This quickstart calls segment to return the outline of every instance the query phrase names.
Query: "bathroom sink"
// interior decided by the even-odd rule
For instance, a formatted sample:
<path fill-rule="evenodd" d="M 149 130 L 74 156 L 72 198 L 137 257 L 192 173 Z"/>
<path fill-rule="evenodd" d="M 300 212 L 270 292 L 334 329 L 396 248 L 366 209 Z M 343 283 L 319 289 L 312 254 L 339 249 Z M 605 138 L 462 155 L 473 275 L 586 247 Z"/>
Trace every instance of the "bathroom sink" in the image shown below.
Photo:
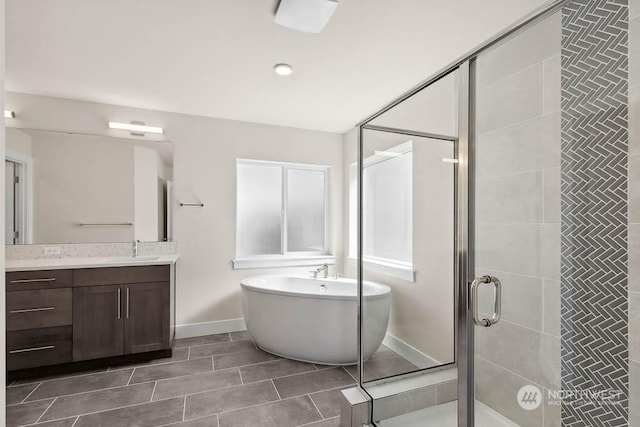
<path fill-rule="evenodd" d="M 157 256 L 139 256 L 137 257 L 123 257 L 109 258 L 104 261 L 106 263 L 117 263 L 124 262 L 128 263 L 143 262 L 155 261 L 159 259 L 161 257 Z"/>

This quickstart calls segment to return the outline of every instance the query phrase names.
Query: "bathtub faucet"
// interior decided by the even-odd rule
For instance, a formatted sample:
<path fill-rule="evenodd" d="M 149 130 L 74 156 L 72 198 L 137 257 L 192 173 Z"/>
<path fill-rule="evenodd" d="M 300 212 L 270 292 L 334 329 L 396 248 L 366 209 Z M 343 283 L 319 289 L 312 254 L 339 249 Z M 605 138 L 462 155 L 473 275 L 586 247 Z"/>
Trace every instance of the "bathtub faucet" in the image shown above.
<path fill-rule="evenodd" d="M 328 264 L 323 264 L 322 266 L 314 270 L 310 271 L 313 275 L 314 279 L 318 278 L 318 274 L 323 271 L 324 271 L 324 278 L 328 278 L 328 271 L 329 269 Z"/>

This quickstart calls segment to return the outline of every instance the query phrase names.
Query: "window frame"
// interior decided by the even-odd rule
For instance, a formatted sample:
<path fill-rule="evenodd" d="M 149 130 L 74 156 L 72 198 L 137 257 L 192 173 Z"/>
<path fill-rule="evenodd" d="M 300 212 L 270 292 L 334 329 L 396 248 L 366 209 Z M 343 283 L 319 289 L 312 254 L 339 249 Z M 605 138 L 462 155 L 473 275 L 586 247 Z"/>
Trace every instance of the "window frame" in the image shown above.
<path fill-rule="evenodd" d="M 412 259 L 411 264 L 403 261 L 372 256 L 363 256 L 363 263 L 366 269 L 395 278 L 410 282 L 415 282 L 415 275 L 413 255 L 413 239 L 411 243 Z M 353 163 L 350 169 L 350 187 L 349 206 L 350 210 L 349 227 L 349 253 L 347 259 L 347 264 L 353 266 L 357 265 L 357 212 L 351 212 L 352 208 L 357 206 L 356 200 L 357 196 L 357 163 Z M 384 150 L 385 152 L 396 153 L 399 155 L 414 153 L 413 140 L 409 140 L 405 142 Z M 392 157 L 382 155 L 374 153 L 374 154 L 363 159 L 363 168 L 392 159 Z M 413 213 L 412 211 L 411 227 L 413 233 Z M 355 184 L 352 182 L 355 178 Z"/>
<path fill-rule="evenodd" d="M 233 262 L 234 269 L 271 267 L 286 266 L 299 266 L 314 265 L 319 263 L 328 264 L 335 264 L 335 257 L 331 255 L 331 208 L 330 204 L 331 166 L 325 165 L 246 159 L 237 158 L 236 162 L 235 201 L 236 206 L 235 217 L 235 258 Z M 238 165 L 256 165 L 279 168 L 281 172 L 281 220 L 280 253 L 259 255 L 243 256 L 239 254 L 238 236 L 240 231 L 238 198 L 239 192 Z M 288 174 L 289 170 L 322 172 L 324 176 L 324 214 L 323 249 L 319 251 L 288 251 Z"/>

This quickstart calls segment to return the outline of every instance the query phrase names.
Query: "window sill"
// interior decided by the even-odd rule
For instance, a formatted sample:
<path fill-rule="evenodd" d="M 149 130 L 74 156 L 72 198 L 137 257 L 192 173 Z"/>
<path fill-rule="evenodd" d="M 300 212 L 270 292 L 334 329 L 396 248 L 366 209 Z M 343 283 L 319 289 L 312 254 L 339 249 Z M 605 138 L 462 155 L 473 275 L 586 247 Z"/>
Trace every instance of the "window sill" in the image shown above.
<path fill-rule="evenodd" d="M 233 267 L 234 270 L 243 269 L 270 268 L 283 267 L 312 266 L 324 264 L 333 265 L 337 262 L 335 256 L 329 255 L 319 255 L 317 256 L 291 257 L 256 258 L 251 258 L 237 259 L 232 261 Z"/>
<path fill-rule="evenodd" d="M 365 260 L 363 262 L 363 268 L 368 271 L 377 273 L 409 282 L 415 283 L 415 271 L 412 267 L 379 261 Z M 347 264 L 356 268 L 358 264 L 358 259 L 349 257 L 347 260 Z"/>

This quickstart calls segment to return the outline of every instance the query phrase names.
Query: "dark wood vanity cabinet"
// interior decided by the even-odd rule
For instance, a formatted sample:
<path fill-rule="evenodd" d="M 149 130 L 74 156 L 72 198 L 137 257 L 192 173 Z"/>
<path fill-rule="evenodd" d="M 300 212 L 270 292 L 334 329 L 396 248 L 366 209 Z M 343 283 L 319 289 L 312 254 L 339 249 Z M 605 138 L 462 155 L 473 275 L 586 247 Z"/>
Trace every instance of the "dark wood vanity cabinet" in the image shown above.
<path fill-rule="evenodd" d="M 123 355 L 124 341 L 124 333 L 122 313 L 122 285 L 108 285 L 106 286 L 83 286 L 74 288 L 73 313 L 73 360 L 78 361 L 110 357 Z"/>
<path fill-rule="evenodd" d="M 124 286 L 125 303 L 124 312 L 124 354 L 140 353 L 165 349 L 170 347 L 170 290 L 168 282 L 153 282 L 129 285 Z"/>
<path fill-rule="evenodd" d="M 73 345 L 73 360 L 78 361 L 160 350 L 170 348 L 170 267 L 167 265 L 153 266 L 81 269 L 74 271 L 74 290 L 73 313 L 74 322 Z"/>
<path fill-rule="evenodd" d="M 7 370 L 17 370 L 52 364 L 72 362 L 72 270 L 40 271 L 10 272 L 6 274 L 6 308 Z"/>
<path fill-rule="evenodd" d="M 152 266 L 114 267 L 32 272 L 7 272 L 7 364 L 10 371 L 41 366 L 54 365 L 166 350 L 170 350 L 172 342 L 171 329 L 171 269 L 169 265 Z"/>
<path fill-rule="evenodd" d="M 108 357 L 166 349 L 170 347 L 170 325 L 169 282 L 156 282 L 119 285 L 78 287 L 74 289 L 73 315 L 74 319 L 73 340 L 73 360 L 77 361 Z"/>

